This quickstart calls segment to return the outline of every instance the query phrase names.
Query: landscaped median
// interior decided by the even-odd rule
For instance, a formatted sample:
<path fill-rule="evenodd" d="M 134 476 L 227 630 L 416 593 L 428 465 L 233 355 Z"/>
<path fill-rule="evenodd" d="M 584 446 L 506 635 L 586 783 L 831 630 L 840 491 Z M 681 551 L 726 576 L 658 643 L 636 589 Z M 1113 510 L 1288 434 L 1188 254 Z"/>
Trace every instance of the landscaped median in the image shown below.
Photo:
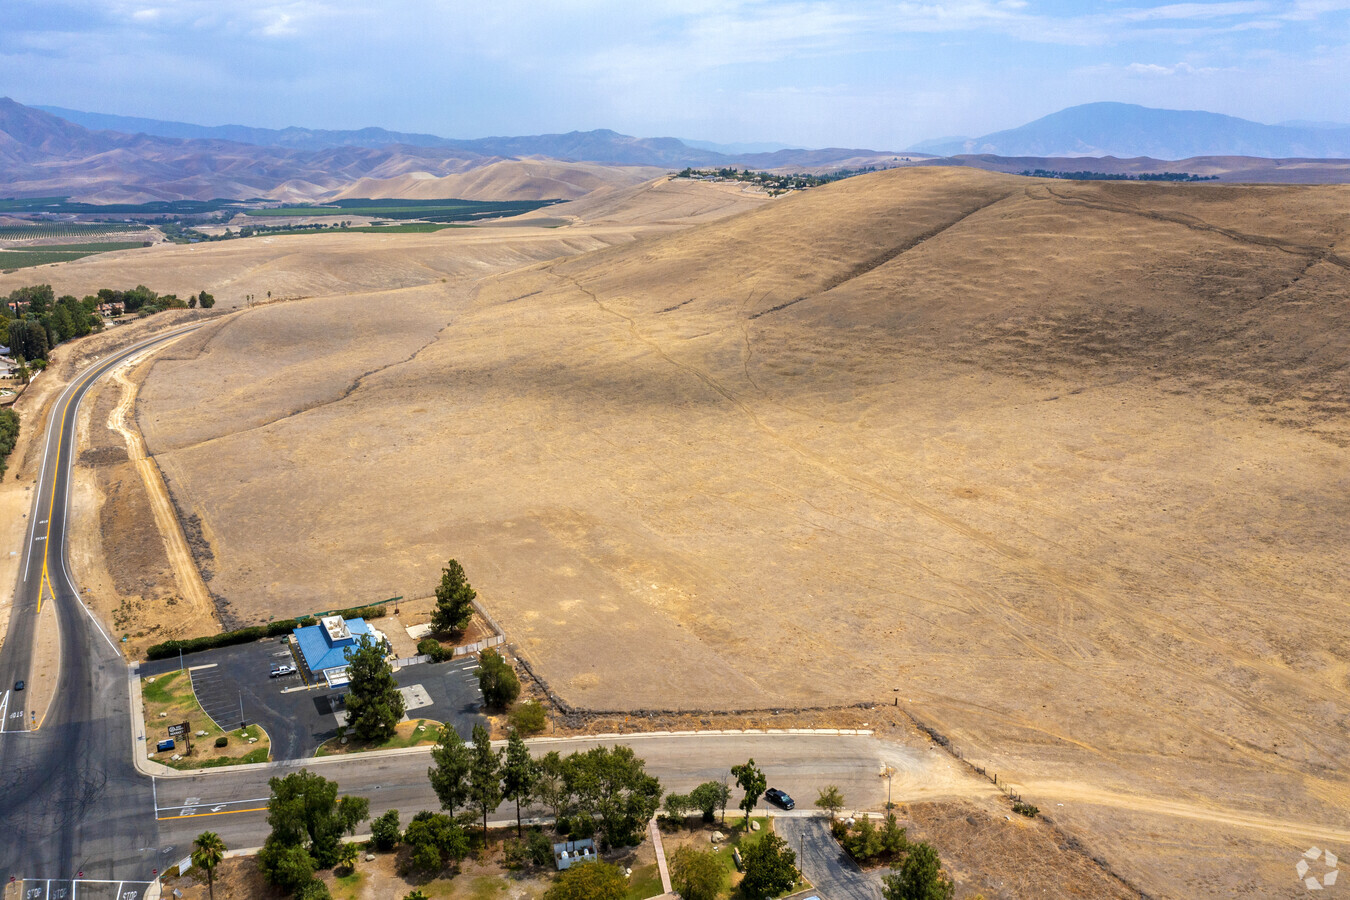
<path fill-rule="evenodd" d="M 381 743 L 371 743 L 362 741 L 340 729 L 339 736 L 331 739 L 320 746 L 314 754 L 319 757 L 382 750 L 399 749 L 420 746 L 430 746 L 436 744 L 442 723 L 426 719 L 398 723 L 394 736 Z"/>
<path fill-rule="evenodd" d="M 260 726 L 254 725 L 228 732 L 221 729 L 201 708 L 194 694 L 188 671 L 181 670 L 140 679 L 147 757 L 174 769 L 195 769 L 266 762 L 270 755 L 270 738 Z M 184 723 L 188 725 L 186 735 L 172 737 L 176 745 L 171 749 L 157 751 L 158 742 L 170 739 L 169 728 Z M 190 737 L 191 749 L 189 754 L 185 737 Z"/>

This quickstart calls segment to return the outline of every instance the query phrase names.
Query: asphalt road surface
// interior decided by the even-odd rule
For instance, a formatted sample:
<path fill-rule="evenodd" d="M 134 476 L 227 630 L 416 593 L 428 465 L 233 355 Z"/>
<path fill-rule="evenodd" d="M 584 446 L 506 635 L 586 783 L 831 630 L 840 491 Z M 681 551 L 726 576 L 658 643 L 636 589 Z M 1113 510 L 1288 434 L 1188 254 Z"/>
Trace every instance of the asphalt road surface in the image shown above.
<path fill-rule="evenodd" d="M 263 726 L 271 740 L 273 760 L 310 758 L 322 743 L 336 736 L 335 704 L 346 689 L 328 689 L 320 685 L 304 689 L 299 673 L 274 679 L 268 675 L 272 664 L 293 661 L 284 639 L 272 638 L 246 644 L 219 648 L 183 655 L 181 665 L 190 669 L 196 695 L 205 712 L 225 731 L 239 727 L 240 721 Z M 462 737 L 470 739 L 474 725 L 487 722 L 480 712 L 481 694 L 475 674 L 476 658 L 463 657 L 439 664 L 426 663 L 395 669 L 395 677 L 401 687 L 421 686 L 431 702 L 428 706 L 409 710 L 409 719 L 425 718 L 439 722 L 452 722 Z M 139 676 L 156 676 L 180 669 L 179 657 L 141 664 Z M 168 736 L 162 729 L 150 736 L 155 740 Z"/>
<path fill-rule="evenodd" d="M 10 695 L 0 741 L 0 884 L 12 877 L 71 878 L 83 870 L 85 877 L 112 879 L 143 868 L 156 853 L 156 826 L 145 814 L 152 808 L 129 758 L 130 735 L 125 663 L 118 649 L 85 608 L 77 592 L 66 561 L 67 496 L 76 441 L 75 422 L 80 402 L 93 382 L 130 355 L 182 333 L 176 332 L 144 341 L 104 359 L 74 379 L 56 400 L 48 423 L 43 464 L 35 495 L 7 638 L 0 652 L 0 687 L 11 690 L 18 679 L 29 681 L 39 603 L 54 603 L 60 633 L 61 675 L 54 699 L 48 711 L 23 708 L 30 691 Z"/>
<path fill-rule="evenodd" d="M 324 759 L 217 770 L 208 774 L 150 779 L 130 763 L 133 744 L 126 660 L 80 599 L 66 561 L 66 515 L 78 406 L 90 384 L 126 357 L 175 336 L 175 332 L 153 338 L 106 358 L 79 375 L 56 400 L 45 437 L 46 445 L 7 639 L 0 651 L 0 703 L 6 708 L 0 735 L 0 885 L 19 878 L 40 897 L 59 897 L 78 878 L 80 897 L 140 890 L 145 882 L 186 855 L 192 838 L 205 829 L 219 832 L 231 848 L 258 847 L 266 836 L 267 778 L 306 766 L 338 782 L 343 792 L 368 797 L 374 814 L 396 807 L 408 818 L 416 811 L 437 806 L 425 774 L 431 761 L 426 750 L 405 751 L 392 756 Z M 823 783 L 834 783 L 859 807 L 880 803 L 885 783 L 878 776 L 883 744 L 868 736 L 753 735 L 631 736 L 614 741 L 532 742 L 535 752 L 570 751 L 599 743 L 630 742 L 668 790 L 687 791 L 702 781 L 723 778 L 730 765 L 753 756 L 775 785 L 807 798 Z M 54 603 L 60 632 L 61 674 L 54 700 L 46 712 L 25 709 L 26 692 L 13 693 L 14 681 L 29 678 L 39 603 Z M 915 771 L 927 769 L 921 753 L 913 752 Z M 895 764 L 897 748 L 885 745 L 886 757 Z M 497 819 L 513 818 L 515 810 L 502 807 Z"/>
<path fill-rule="evenodd" d="M 798 855 L 800 869 L 819 895 L 830 900 L 878 900 L 881 896 L 881 878 L 885 870 L 869 874 L 862 871 L 844 852 L 830 832 L 828 817 L 796 817 L 779 819 L 774 827 Z"/>

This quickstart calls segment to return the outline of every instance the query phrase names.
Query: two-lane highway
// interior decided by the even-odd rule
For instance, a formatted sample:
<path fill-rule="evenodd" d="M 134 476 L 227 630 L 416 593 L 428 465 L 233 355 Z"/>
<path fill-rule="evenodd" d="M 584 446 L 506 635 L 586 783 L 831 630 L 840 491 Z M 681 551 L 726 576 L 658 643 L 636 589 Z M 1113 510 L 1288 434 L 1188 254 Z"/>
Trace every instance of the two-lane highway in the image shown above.
<path fill-rule="evenodd" d="M 156 855 L 156 834 L 149 792 L 129 761 L 130 729 L 124 660 L 117 647 L 82 602 L 68 568 L 66 539 L 69 490 L 76 448 L 76 421 L 81 400 L 95 381 L 128 358 L 192 330 L 193 326 L 147 339 L 115 353 L 81 373 L 55 400 L 47 427 L 42 468 L 31 509 L 23 562 L 16 587 L 8 634 L 0 654 L 0 687 L 8 692 L 0 744 L 0 884 L 13 877 L 70 879 L 82 870 L 86 877 L 111 879 L 141 866 Z M 52 603 L 59 634 L 60 669 L 54 696 L 48 709 L 30 709 L 32 671 L 40 608 Z M 13 691 L 18 680 L 30 682 L 28 691 Z"/>

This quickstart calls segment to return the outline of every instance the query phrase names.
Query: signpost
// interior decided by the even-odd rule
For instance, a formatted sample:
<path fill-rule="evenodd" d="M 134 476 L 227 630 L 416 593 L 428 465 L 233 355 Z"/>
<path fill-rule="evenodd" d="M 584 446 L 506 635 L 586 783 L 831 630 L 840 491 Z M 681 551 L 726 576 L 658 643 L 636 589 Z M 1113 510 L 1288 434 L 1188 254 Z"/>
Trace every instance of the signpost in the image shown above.
<path fill-rule="evenodd" d="M 186 743 L 186 747 L 187 755 L 191 755 L 191 738 L 190 723 L 186 722 L 181 723 L 168 726 L 168 733 L 170 737 L 177 737 L 182 736 Z"/>

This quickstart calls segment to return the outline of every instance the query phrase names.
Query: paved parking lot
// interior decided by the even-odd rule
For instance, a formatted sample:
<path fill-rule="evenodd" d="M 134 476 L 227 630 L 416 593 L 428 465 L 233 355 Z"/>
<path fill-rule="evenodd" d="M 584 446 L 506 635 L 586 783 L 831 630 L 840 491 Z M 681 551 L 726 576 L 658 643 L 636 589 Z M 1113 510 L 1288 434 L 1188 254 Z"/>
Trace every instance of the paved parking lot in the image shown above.
<path fill-rule="evenodd" d="M 190 670 L 193 687 L 204 710 L 224 729 L 235 729 L 242 723 L 261 725 L 271 738 L 273 760 L 309 758 L 324 741 L 333 737 L 344 713 L 341 698 L 344 690 L 305 686 L 298 673 L 278 678 L 268 677 L 273 664 L 293 662 L 288 644 L 280 637 L 185 655 L 181 664 Z M 474 723 L 485 722 L 480 713 L 481 695 L 474 670 L 477 659 L 461 658 L 446 663 L 414 665 L 395 669 L 395 677 L 410 703 L 410 717 L 451 723 L 464 738 L 470 738 Z M 140 676 L 152 676 L 179 669 L 178 658 L 141 664 Z"/>

